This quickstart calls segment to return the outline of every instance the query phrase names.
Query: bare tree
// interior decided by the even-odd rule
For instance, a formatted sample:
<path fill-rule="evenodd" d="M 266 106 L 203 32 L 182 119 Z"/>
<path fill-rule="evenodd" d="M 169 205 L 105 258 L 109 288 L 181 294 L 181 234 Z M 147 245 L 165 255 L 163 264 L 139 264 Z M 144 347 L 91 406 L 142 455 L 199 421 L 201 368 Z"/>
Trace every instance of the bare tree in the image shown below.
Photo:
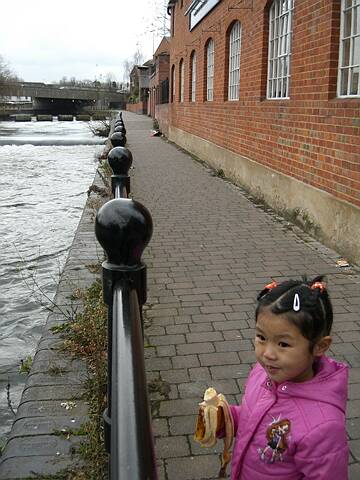
<path fill-rule="evenodd" d="M 116 88 L 117 86 L 116 78 L 113 72 L 108 72 L 105 77 L 105 81 L 107 86 L 111 88 Z"/>
<path fill-rule="evenodd" d="M 159 36 L 164 37 L 170 35 L 170 26 L 169 17 L 167 13 L 167 7 L 168 1 L 164 0 L 151 0 L 151 4 L 153 8 L 153 16 L 149 25 L 148 31 L 154 33 Z"/>
<path fill-rule="evenodd" d="M 21 81 L 21 80 L 10 68 L 8 63 L 1 54 L 0 56 L 0 85 L 1 83 L 12 82 Z"/>
<path fill-rule="evenodd" d="M 148 4 L 150 7 L 151 13 L 144 17 L 143 21 L 146 25 L 145 31 L 148 35 L 150 33 L 155 37 L 166 37 L 170 35 L 170 18 L 167 12 L 167 8 L 168 0 L 148 0 Z"/>
<path fill-rule="evenodd" d="M 123 61 L 123 68 L 124 70 L 123 75 L 123 79 L 125 83 L 129 83 L 130 81 L 130 75 L 133 68 L 137 65 L 141 65 L 143 64 L 145 59 L 144 55 L 141 51 L 137 45 L 137 48 L 132 57 L 127 59 Z"/>

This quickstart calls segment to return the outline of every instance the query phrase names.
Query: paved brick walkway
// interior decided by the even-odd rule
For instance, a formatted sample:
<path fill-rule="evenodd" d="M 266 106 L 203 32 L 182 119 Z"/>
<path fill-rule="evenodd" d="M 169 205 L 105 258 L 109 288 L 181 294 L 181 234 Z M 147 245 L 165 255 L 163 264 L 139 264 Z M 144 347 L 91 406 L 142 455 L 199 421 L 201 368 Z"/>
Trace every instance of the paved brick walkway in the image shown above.
<path fill-rule="evenodd" d="M 175 480 L 215 479 L 219 468 L 218 454 L 215 449 L 202 449 L 193 442 L 193 435 L 197 406 L 206 387 L 211 386 L 224 393 L 231 402 L 239 401 L 243 384 L 254 358 L 253 350 L 254 300 L 258 291 L 272 278 L 279 280 L 302 275 L 327 274 L 336 315 L 333 333 L 334 342 L 331 353 L 336 358 L 347 361 L 351 366 L 349 397 L 347 413 L 351 452 L 350 479 L 360 479 L 360 401 L 360 275 L 352 268 L 338 268 L 335 263 L 339 256 L 271 213 L 252 203 L 242 190 L 213 175 L 212 171 L 160 137 L 150 137 L 151 120 L 146 117 L 124 112 L 129 145 L 134 157 L 134 169 L 132 173 L 132 192 L 151 212 L 154 223 L 154 236 L 144 255 L 148 268 L 148 308 L 146 312 L 147 369 L 155 418 L 156 450 L 159 466 L 160 479 Z"/>

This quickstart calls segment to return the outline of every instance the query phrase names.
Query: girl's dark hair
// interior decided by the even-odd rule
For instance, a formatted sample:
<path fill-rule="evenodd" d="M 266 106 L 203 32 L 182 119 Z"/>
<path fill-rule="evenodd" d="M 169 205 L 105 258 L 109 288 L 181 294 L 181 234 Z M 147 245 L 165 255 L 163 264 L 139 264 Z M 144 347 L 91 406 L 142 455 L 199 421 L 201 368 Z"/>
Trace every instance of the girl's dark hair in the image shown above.
<path fill-rule="evenodd" d="M 255 321 L 257 321 L 258 316 L 266 307 L 274 314 L 286 314 L 286 318 L 298 328 L 303 336 L 309 340 L 312 347 L 321 338 L 330 334 L 333 320 L 333 312 L 331 302 L 325 284 L 322 283 L 324 276 L 319 276 L 309 281 L 304 276 L 302 280 L 288 280 L 278 285 L 274 283 L 264 288 L 257 297 L 258 303 L 255 315 Z M 298 296 L 295 302 L 296 293 Z"/>

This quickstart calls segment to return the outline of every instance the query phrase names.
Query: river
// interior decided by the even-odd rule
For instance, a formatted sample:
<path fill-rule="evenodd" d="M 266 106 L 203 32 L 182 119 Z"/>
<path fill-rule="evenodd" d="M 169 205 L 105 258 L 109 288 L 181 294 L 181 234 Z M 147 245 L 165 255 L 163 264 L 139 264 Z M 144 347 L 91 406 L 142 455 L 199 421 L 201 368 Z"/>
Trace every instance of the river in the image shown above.
<path fill-rule="evenodd" d="M 0 448 L 10 430 L 14 417 L 9 404 L 16 410 L 26 378 L 19 370 L 21 361 L 34 354 L 48 314 L 45 306 L 54 296 L 59 276 L 62 269 L 86 200 L 88 188 L 92 182 L 98 162 L 98 155 L 102 152 L 104 139 L 93 136 L 87 122 L 58 122 L 55 118 L 54 122 L 23 122 L 0 121 L 0 170 L 1 178 L 0 201 L 0 236 L 1 240 L 0 257 Z"/>

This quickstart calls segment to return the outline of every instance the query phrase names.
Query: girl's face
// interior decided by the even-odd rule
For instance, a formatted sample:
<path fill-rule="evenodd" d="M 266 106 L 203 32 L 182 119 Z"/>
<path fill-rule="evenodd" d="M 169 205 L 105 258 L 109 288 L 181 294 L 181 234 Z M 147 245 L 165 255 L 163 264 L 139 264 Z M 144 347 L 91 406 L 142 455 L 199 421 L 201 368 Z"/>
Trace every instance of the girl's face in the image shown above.
<path fill-rule="evenodd" d="M 316 348 L 311 352 L 309 340 L 302 335 L 299 329 L 286 318 L 286 314 L 277 315 L 265 308 L 259 315 L 257 320 L 255 342 L 255 352 L 257 360 L 266 371 L 269 377 L 277 383 L 282 383 L 286 381 L 299 382 L 303 382 L 312 378 L 314 374 L 313 369 L 313 365 L 316 354 Z"/>

